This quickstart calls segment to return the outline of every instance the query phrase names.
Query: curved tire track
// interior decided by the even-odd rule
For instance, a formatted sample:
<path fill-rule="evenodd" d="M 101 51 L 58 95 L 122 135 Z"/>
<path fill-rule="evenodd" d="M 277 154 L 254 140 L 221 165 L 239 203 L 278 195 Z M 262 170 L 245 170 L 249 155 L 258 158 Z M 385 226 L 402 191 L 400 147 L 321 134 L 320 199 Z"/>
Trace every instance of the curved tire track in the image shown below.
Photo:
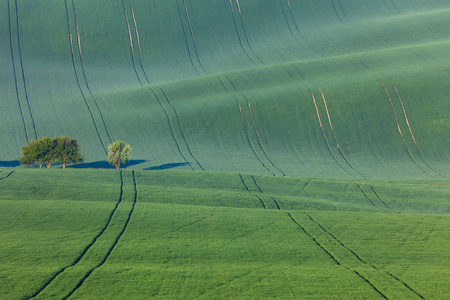
<path fill-rule="evenodd" d="M 70 264 L 66 266 L 54 274 L 41 288 L 30 297 L 30 299 L 36 297 L 48 286 L 53 282 L 58 275 L 62 273 L 67 269 L 72 267 L 79 263 L 84 256 L 87 252 L 103 234 L 106 230 L 110 223 L 119 205 L 122 201 L 123 195 L 123 175 L 121 170 L 120 173 L 120 191 L 119 198 L 115 205 L 114 209 L 111 212 L 107 221 L 105 225 L 89 244 L 85 247 L 78 257 Z"/>
<path fill-rule="evenodd" d="M 70 291 L 71 292 L 62 298 L 62 299 L 66 299 L 70 297 L 78 288 L 80 288 L 85 281 L 95 270 L 99 268 L 104 264 L 124 233 L 127 227 L 130 220 L 136 204 L 137 200 L 137 190 L 135 178 L 135 173 L 136 172 L 132 171 L 132 176 L 134 188 L 134 200 L 126 221 L 121 231 L 117 237 L 100 263 L 90 270 L 88 272 L 77 284 L 74 289 Z"/>
<path fill-rule="evenodd" d="M 247 191 L 249 193 L 256 196 L 259 200 L 260 201 L 262 206 L 264 209 L 268 209 L 267 205 L 266 204 L 260 196 L 251 192 L 244 180 L 242 175 L 240 174 L 238 174 L 242 183 Z"/>
<path fill-rule="evenodd" d="M 8 175 L 5 176 L 0 178 L 0 182 L 2 180 L 4 180 L 10 177 L 14 172 L 15 171 L 11 171 Z"/>

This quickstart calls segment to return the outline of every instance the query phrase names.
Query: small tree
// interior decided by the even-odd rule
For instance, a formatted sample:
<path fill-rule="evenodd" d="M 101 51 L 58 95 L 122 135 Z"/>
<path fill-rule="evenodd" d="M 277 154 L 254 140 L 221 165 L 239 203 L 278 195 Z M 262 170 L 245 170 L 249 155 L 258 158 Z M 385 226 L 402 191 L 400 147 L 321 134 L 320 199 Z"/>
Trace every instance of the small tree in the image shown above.
<path fill-rule="evenodd" d="M 67 136 L 61 136 L 56 138 L 57 143 L 56 144 L 56 155 L 55 157 L 58 162 L 63 165 L 64 170 L 66 165 L 72 163 L 78 163 L 83 162 L 83 158 L 77 142 L 75 139 L 68 138 Z"/>
<path fill-rule="evenodd" d="M 129 144 L 125 144 L 124 142 L 119 140 L 108 146 L 109 152 L 107 157 L 110 164 L 114 166 L 115 166 L 116 169 L 119 169 L 121 164 L 123 164 L 130 160 L 130 153 L 132 149 L 132 148 Z"/>

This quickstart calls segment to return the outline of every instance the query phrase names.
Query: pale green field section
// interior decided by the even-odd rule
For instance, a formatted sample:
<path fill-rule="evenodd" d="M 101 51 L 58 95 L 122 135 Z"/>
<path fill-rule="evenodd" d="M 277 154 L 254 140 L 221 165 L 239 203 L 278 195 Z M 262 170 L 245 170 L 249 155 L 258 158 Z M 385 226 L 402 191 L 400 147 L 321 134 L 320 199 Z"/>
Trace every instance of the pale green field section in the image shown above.
<path fill-rule="evenodd" d="M 91 299 L 106 298 L 139 299 L 153 297 L 163 299 L 212 299 L 227 298 L 250 299 L 272 298 L 287 299 L 368 299 L 446 299 L 449 295 L 449 211 L 450 183 L 370 182 L 281 178 L 232 174 L 164 171 L 66 170 L 5 170 L 0 173 L 0 229 L 1 244 L 0 249 L 0 298 L 5 299 Z"/>

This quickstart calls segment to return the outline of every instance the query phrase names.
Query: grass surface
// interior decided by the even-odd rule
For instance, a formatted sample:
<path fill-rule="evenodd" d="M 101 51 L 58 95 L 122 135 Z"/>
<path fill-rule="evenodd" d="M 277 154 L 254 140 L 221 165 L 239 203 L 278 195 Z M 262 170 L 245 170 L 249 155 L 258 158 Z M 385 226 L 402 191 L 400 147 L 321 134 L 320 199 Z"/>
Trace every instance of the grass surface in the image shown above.
<path fill-rule="evenodd" d="M 227 1 L 158 0 L 80 1 L 38 1 L 6 0 L 0 2 L 0 121 L 1 135 L 0 168 L 0 299 L 40 298 L 269 298 L 448 299 L 450 165 L 450 104 L 448 97 L 450 90 L 450 3 L 444 0 L 418 1 L 281 0 Z M 66 170 L 41 170 L 17 168 L 20 149 L 30 139 L 67 135 L 79 141 L 86 162 Z M 123 171 L 110 170 L 106 158 L 107 145 L 119 139 L 133 145 L 132 159 Z"/>
<path fill-rule="evenodd" d="M 123 298 L 157 297 L 208 298 L 226 297 L 239 298 L 386 298 L 390 299 L 443 298 L 448 297 L 448 203 L 449 185 L 441 183 L 416 184 L 412 183 L 318 180 L 212 173 L 162 171 L 68 170 L 16 170 L 7 178 L 0 181 L 1 231 L 1 298 L 82 298 L 116 297 Z"/>

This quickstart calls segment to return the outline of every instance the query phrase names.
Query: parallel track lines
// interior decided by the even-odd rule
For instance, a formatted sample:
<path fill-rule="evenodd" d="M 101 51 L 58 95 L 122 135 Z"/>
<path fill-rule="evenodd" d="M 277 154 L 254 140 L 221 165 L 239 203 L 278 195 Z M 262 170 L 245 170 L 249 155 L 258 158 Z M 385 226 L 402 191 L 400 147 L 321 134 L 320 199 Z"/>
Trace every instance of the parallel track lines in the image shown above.
<path fill-rule="evenodd" d="M 144 76 L 148 84 L 150 84 L 150 82 L 146 73 L 143 63 L 141 48 L 139 34 L 136 20 L 133 7 L 131 1 L 132 0 L 129 0 L 130 8 L 132 15 L 134 26 L 135 27 L 136 39 L 138 47 L 139 57 L 140 61 L 140 65 L 144 74 Z"/>
<path fill-rule="evenodd" d="M 138 74 L 136 67 L 134 55 L 134 51 L 133 42 L 130 25 L 129 22 L 126 8 L 124 2 L 124 0 L 122 0 L 122 6 L 124 14 L 125 20 L 126 25 L 127 27 L 129 38 L 130 48 L 132 63 L 135 74 L 138 80 L 140 85 L 143 86 L 143 84 Z"/>
<path fill-rule="evenodd" d="M 17 0 L 15 0 L 15 28 L 16 32 L 17 46 L 21 76 L 20 76 L 23 82 L 23 90 L 27 107 L 33 130 L 35 139 L 39 138 L 38 137 L 37 131 L 28 95 L 28 91 L 27 86 L 24 69 L 21 42 L 19 22 L 19 18 L 18 5 Z M 16 71 L 15 54 L 14 56 L 13 39 L 12 34 L 13 28 L 11 24 L 11 8 L 10 1 L 8 0 L 8 17 L 10 45 L 11 56 L 13 65 L 14 76 L 16 91 L 16 96 L 19 104 L 19 108 L 21 115 L 25 132 L 26 140 L 30 139 L 30 135 L 27 128 L 24 115 L 24 111 L 21 104 L 20 99 L 19 92 L 18 75 Z"/>
<path fill-rule="evenodd" d="M 309 52 L 314 56 L 319 59 L 321 57 L 318 55 L 306 46 L 294 33 L 288 20 L 287 16 L 283 2 L 283 0 L 280 0 L 281 5 L 284 17 L 290 32 L 295 39 Z M 302 39 L 304 40 L 318 52 L 320 53 L 303 35 L 300 30 L 295 20 L 289 0 L 287 0 L 290 15 L 294 23 L 296 30 Z"/>
<path fill-rule="evenodd" d="M 309 215 L 309 214 L 305 213 L 304 214 L 323 231 L 327 234 L 344 248 L 348 250 L 353 256 L 357 258 L 357 260 L 364 264 L 369 266 L 374 269 L 380 272 L 382 272 L 386 274 L 398 282 L 405 286 L 408 290 L 412 292 L 422 299 L 424 299 L 424 297 L 413 289 L 407 284 L 401 280 L 397 277 L 386 271 L 378 269 L 377 267 L 371 264 L 370 264 L 364 260 L 355 252 L 347 246 L 341 241 L 337 238 L 331 233 L 327 230 L 319 223 L 315 220 Z"/>
<path fill-rule="evenodd" d="M 105 225 L 89 244 L 85 247 L 78 257 L 70 264 L 64 267 L 60 270 L 55 273 L 41 288 L 30 297 L 30 299 L 36 297 L 55 280 L 55 278 L 66 270 L 74 266 L 80 262 L 87 252 L 103 234 L 106 230 L 110 223 L 119 205 L 122 201 L 123 197 L 123 175 L 121 170 L 120 173 L 120 191 L 119 198 L 110 214 L 108 219 Z"/>
<path fill-rule="evenodd" d="M 88 90 L 93 100 L 98 112 L 103 124 L 106 133 L 110 142 L 111 143 L 112 143 L 112 139 L 107 126 L 104 118 L 97 101 L 89 85 L 86 74 L 83 61 L 81 46 L 81 40 L 79 32 L 78 23 L 75 5 L 74 0 L 72 0 L 72 4 L 73 10 L 76 29 L 79 53 L 80 59 L 80 63 L 85 83 L 86 87 Z"/>
<path fill-rule="evenodd" d="M 158 103 L 163 110 L 166 117 L 167 122 L 169 126 L 173 140 L 174 140 L 178 151 L 181 156 L 184 160 L 189 166 L 194 172 L 195 170 L 184 155 L 181 150 L 181 148 L 179 143 L 175 136 L 175 134 L 174 129 L 170 120 L 170 118 L 166 108 L 164 106 L 159 98 L 156 93 L 154 89 L 150 87 L 150 89 L 154 95 L 157 100 Z"/>
<path fill-rule="evenodd" d="M 245 48 L 243 44 L 241 36 L 239 32 L 238 26 L 237 24 L 234 10 L 232 0 L 229 0 L 232 16 L 234 23 L 237 36 L 242 49 L 252 62 L 257 66 L 259 66 L 258 64 L 248 52 Z"/>
<path fill-rule="evenodd" d="M 251 177 L 255 185 L 259 191 L 260 193 L 264 194 L 263 190 L 261 188 L 257 182 L 255 177 L 252 174 Z M 275 204 L 278 210 L 281 210 L 281 207 L 276 199 L 272 197 L 269 198 L 273 201 L 274 201 Z"/>
<path fill-rule="evenodd" d="M 195 51 L 197 58 L 197 60 L 202 70 L 207 74 L 209 73 L 205 70 L 205 69 L 200 60 L 199 54 L 198 52 L 198 48 L 196 43 L 192 26 L 190 19 L 186 2 L 186 0 L 183 0 L 184 4 L 185 11 L 191 35 Z"/>
<path fill-rule="evenodd" d="M 388 299 L 376 286 L 365 277 L 357 271 L 349 267 L 344 265 L 340 262 L 336 256 L 335 256 L 328 250 L 302 226 L 294 219 L 290 213 L 287 213 L 288 217 L 310 238 L 315 242 L 315 244 L 321 248 L 337 265 L 342 267 L 354 273 L 372 287 L 379 295 L 385 299 Z M 358 259 L 360 261 L 364 263 L 362 259 L 352 251 L 335 238 L 336 242 L 337 241 L 344 247 L 355 255 Z M 313 221 L 309 216 L 310 215 L 304 214 L 306 215 Z M 323 229 L 324 230 L 322 226 L 318 225 Z M 319 223 L 314 222 L 317 224 Z"/>
<path fill-rule="evenodd" d="M 11 57 L 13 70 L 15 86 L 16 96 L 22 121 L 26 140 L 27 141 L 29 140 L 28 133 L 27 129 L 20 99 L 18 85 L 16 70 L 15 63 L 14 53 L 12 39 L 11 15 L 10 0 L 7 1 L 8 7 L 8 21 L 9 31 L 10 51 Z"/>
<path fill-rule="evenodd" d="M 85 94 L 82 89 L 78 73 L 75 62 L 75 56 L 73 47 L 73 43 L 70 23 L 69 12 L 67 4 L 67 0 L 64 0 L 67 22 L 68 30 L 68 34 L 70 46 L 72 62 L 74 72 L 77 83 L 78 88 L 83 98 L 90 115 L 100 142 L 105 153 L 107 153 L 106 147 L 101 136 L 92 110 L 87 100 L 87 98 Z"/>
<path fill-rule="evenodd" d="M 362 188 L 360 184 L 357 183 L 357 185 L 361 192 L 362 192 L 364 196 L 372 205 L 376 207 L 376 206 L 373 202 L 368 196 Z"/>
<path fill-rule="evenodd" d="M 430 176 L 431 176 L 428 172 L 421 167 L 413 157 L 407 145 L 403 134 L 397 117 L 393 103 L 393 102 L 387 89 L 384 83 L 380 80 L 380 82 L 382 85 L 389 100 L 393 113 L 394 117 L 397 127 L 397 129 L 401 137 L 403 143 L 408 155 L 417 167 L 418 167 L 425 173 Z"/>
<path fill-rule="evenodd" d="M 401 105 L 406 123 L 412 139 L 422 161 L 432 170 L 437 174 L 442 177 L 444 177 L 443 175 L 439 173 L 430 166 L 425 159 L 422 154 L 417 144 L 414 136 L 412 132 L 406 112 L 406 111 L 404 107 L 403 102 L 397 89 L 392 80 L 390 80 L 391 84 L 394 88 L 398 97 L 398 99 Z"/>
<path fill-rule="evenodd" d="M 267 205 L 266 204 L 260 196 L 251 192 L 251 191 L 248 187 L 248 186 L 245 182 L 241 174 L 238 174 L 245 188 L 248 192 L 249 193 L 256 196 L 259 200 L 260 201 L 262 206 L 264 209 L 268 209 Z"/>
<path fill-rule="evenodd" d="M 386 203 L 379 195 L 376 191 L 373 186 L 370 186 L 373 192 L 380 201 L 381 202 L 385 205 L 383 206 L 385 206 L 390 209 L 389 205 L 386 204 Z"/>
<path fill-rule="evenodd" d="M 169 99 L 167 95 L 161 87 L 158 87 L 164 96 L 164 97 L 167 102 L 171 107 L 177 119 L 181 134 L 183 139 L 185 143 L 185 145 L 190 155 L 196 162 L 200 168 L 204 171 L 206 171 L 205 170 L 194 155 L 193 154 L 190 148 L 183 130 L 182 126 L 181 121 L 175 107 L 174 106 Z"/>
<path fill-rule="evenodd" d="M 231 84 L 235 91 L 239 93 L 246 101 L 249 109 L 250 115 L 253 125 L 257 139 L 259 146 L 264 155 L 274 168 L 278 170 L 283 176 L 287 176 L 286 175 L 281 169 L 277 167 L 274 163 L 269 157 L 262 144 L 253 115 L 253 114 L 250 102 L 248 98 L 237 89 L 235 85 L 227 75 L 225 75 L 228 80 Z M 240 104 L 239 107 L 241 111 L 241 116 L 243 116 L 241 106 L 240 108 Z"/>
<path fill-rule="evenodd" d="M 231 93 L 222 80 L 218 75 L 217 77 L 218 79 L 224 88 L 227 93 L 235 99 L 238 106 L 245 135 L 248 144 L 253 153 L 256 158 L 266 170 L 270 172 L 273 176 L 277 175 L 269 168 L 267 166 L 261 159 L 257 153 L 250 140 L 250 138 L 246 123 L 243 115 L 242 108 L 237 97 Z"/>
<path fill-rule="evenodd" d="M 330 116 L 326 100 L 324 95 L 320 87 L 316 86 L 319 91 L 320 91 L 323 101 L 325 107 L 326 113 L 328 119 L 329 125 L 333 135 L 336 145 L 337 148 L 341 156 L 344 160 L 348 166 L 365 179 L 366 177 L 358 171 L 352 166 L 344 155 L 340 147 L 334 130 L 332 125 Z"/>
<path fill-rule="evenodd" d="M 93 268 L 82 278 L 71 292 L 62 298 L 62 299 L 66 299 L 70 297 L 85 281 L 94 271 L 102 266 L 106 261 L 115 247 L 118 243 L 120 239 L 123 235 L 127 227 L 130 220 L 136 204 L 137 200 L 137 190 L 135 177 L 135 173 L 136 172 L 132 171 L 132 177 L 134 188 L 134 199 L 132 205 L 132 207 L 128 215 L 123 227 L 121 231 L 111 246 L 108 250 L 102 261 Z"/>

